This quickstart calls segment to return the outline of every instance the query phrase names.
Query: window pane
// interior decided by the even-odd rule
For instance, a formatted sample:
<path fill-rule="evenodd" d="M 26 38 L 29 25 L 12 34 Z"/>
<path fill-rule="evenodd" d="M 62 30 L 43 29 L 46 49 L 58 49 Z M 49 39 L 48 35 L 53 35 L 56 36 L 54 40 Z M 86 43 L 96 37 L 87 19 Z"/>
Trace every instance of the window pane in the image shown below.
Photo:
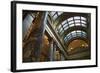
<path fill-rule="evenodd" d="M 66 36 L 67 37 L 63 39 L 67 39 L 67 41 L 73 38 L 74 37 L 78 37 L 76 36 L 82 37 L 86 37 L 86 32 L 80 30 L 74 31 L 73 31 Z"/>
<path fill-rule="evenodd" d="M 79 20 L 75 20 L 75 23 L 79 23 L 81 21 Z"/>
<path fill-rule="evenodd" d="M 81 33 L 81 31 L 79 30 L 75 31 L 78 33 Z"/>
<path fill-rule="evenodd" d="M 72 36 L 76 36 L 76 33 L 73 33 Z"/>
<path fill-rule="evenodd" d="M 71 33 L 74 34 L 72 33 L 76 33 L 76 31 L 72 31 Z"/>
<path fill-rule="evenodd" d="M 83 37 L 86 37 L 86 34 L 82 34 Z"/>
<path fill-rule="evenodd" d="M 66 38 L 65 36 L 64 40 L 68 39 Z"/>
<path fill-rule="evenodd" d="M 71 37 L 71 33 L 70 32 L 67 36 L 67 37 Z"/>
<path fill-rule="evenodd" d="M 71 35 L 74 37 L 76 37 L 76 33 L 75 33 Z"/>
<path fill-rule="evenodd" d="M 81 33 L 85 35 L 86 35 L 86 33 L 82 31 Z"/>
<path fill-rule="evenodd" d="M 72 36 L 76 36 L 76 31 L 71 32 L 72 34 Z"/>
<path fill-rule="evenodd" d="M 75 36 L 81 37 L 82 37 L 82 36 L 78 34 Z"/>
<path fill-rule="evenodd" d="M 69 25 L 67 23 L 63 25 L 63 28 L 67 27 Z"/>
<path fill-rule="evenodd" d="M 75 16 L 74 19 L 80 19 L 80 17 L 79 16 Z"/>
<path fill-rule="evenodd" d="M 86 22 L 81 20 L 81 23 L 86 24 Z"/>
<path fill-rule="evenodd" d="M 86 25 L 84 24 L 80 24 L 84 27 L 86 27 Z"/>
<path fill-rule="evenodd" d="M 75 23 L 73 22 L 75 21 L 71 21 L 67 23 L 72 24 Z"/>
<path fill-rule="evenodd" d="M 71 38 L 71 36 L 67 36 L 68 40 L 72 39 Z"/>
<path fill-rule="evenodd" d="M 63 29 L 66 30 L 70 27 L 67 26 Z"/>
<path fill-rule="evenodd" d="M 85 17 L 81 17 L 81 20 L 85 20 L 86 22 L 86 18 Z"/>
<path fill-rule="evenodd" d="M 81 36 L 81 33 L 77 33 L 78 36 Z"/>
<path fill-rule="evenodd" d="M 76 31 L 71 32 L 74 33 L 76 33 Z"/>
<path fill-rule="evenodd" d="M 64 41 L 67 42 L 68 40 L 67 36 L 65 39 L 64 37 Z"/>
<path fill-rule="evenodd" d="M 86 33 L 82 31 L 83 32 L 81 32 L 83 37 L 86 37 Z"/>
<path fill-rule="evenodd" d="M 68 22 L 66 20 L 62 22 L 63 25 Z"/>
<path fill-rule="evenodd" d="M 68 21 L 72 21 L 73 19 L 73 17 L 72 17 L 68 19 Z"/>
<path fill-rule="evenodd" d="M 72 35 L 72 37 L 76 37 L 76 33 L 75 35 Z"/>
<path fill-rule="evenodd" d="M 75 31 L 78 32 L 76 34 L 77 36 L 81 36 L 81 31 L 77 30 L 79 31 Z"/>
<path fill-rule="evenodd" d="M 69 40 L 71 36 L 70 35 L 66 37 L 68 38 Z"/>
<path fill-rule="evenodd" d="M 78 23 L 75 23 L 76 26 L 80 26 L 82 24 Z"/>
<path fill-rule="evenodd" d="M 70 24 L 69 27 L 73 27 L 74 25 L 75 24 Z"/>

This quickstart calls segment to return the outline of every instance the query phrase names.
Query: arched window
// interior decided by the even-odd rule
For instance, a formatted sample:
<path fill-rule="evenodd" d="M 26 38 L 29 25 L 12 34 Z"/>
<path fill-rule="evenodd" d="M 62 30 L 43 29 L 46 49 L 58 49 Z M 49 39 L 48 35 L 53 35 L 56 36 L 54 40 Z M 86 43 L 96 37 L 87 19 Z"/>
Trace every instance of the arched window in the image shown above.
<path fill-rule="evenodd" d="M 86 18 L 85 17 L 79 16 L 73 16 L 75 17 L 71 17 L 66 20 L 65 20 L 57 27 L 57 31 L 58 31 L 60 35 L 62 35 L 64 31 L 71 27 L 78 26 L 87 27 L 86 23 L 87 25 Z"/>
<path fill-rule="evenodd" d="M 75 37 L 82 37 L 86 38 L 87 36 L 86 32 L 85 32 L 81 30 L 76 30 L 71 32 L 65 36 L 64 41 L 66 42 Z"/>

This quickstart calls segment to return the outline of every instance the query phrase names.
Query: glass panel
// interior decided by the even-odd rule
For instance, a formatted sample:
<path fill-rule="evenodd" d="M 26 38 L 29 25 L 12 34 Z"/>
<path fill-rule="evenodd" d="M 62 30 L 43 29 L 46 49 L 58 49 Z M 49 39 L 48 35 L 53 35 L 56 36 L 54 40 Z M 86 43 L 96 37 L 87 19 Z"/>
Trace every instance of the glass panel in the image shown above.
<path fill-rule="evenodd" d="M 86 37 L 86 34 L 82 34 L 83 37 Z"/>
<path fill-rule="evenodd" d="M 73 33 L 72 36 L 75 37 L 76 37 L 76 33 Z"/>
<path fill-rule="evenodd" d="M 66 30 L 70 27 L 67 26 L 63 29 Z"/>
<path fill-rule="evenodd" d="M 86 33 L 83 31 L 81 32 L 83 37 L 86 37 Z"/>
<path fill-rule="evenodd" d="M 63 28 L 67 27 L 69 25 L 67 23 L 63 25 Z"/>
<path fill-rule="evenodd" d="M 68 38 L 67 38 L 63 41 L 67 42 L 68 40 Z"/>
<path fill-rule="evenodd" d="M 73 19 L 73 17 L 72 17 L 68 19 L 68 21 L 72 21 Z"/>
<path fill-rule="evenodd" d="M 66 42 L 68 40 L 67 36 L 66 38 Z"/>
<path fill-rule="evenodd" d="M 78 23 L 75 23 L 76 26 L 80 26 L 82 24 Z"/>
<path fill-rule="evenodd" d="M 77 36 L 81 36 L 81 33 L 77 33 Z"/>
<path fill-rule="evenodd" d="M 76 34 L 72 36 L 73 38 L 76 37 Z"/>
<path fill-rule="evenodd" d="M 67 38 L 71 37 L 71 33 L 70 32 L 67 36 Z"/>
<path fill-rule="evenodd" d="M 72 39 L 71 38 L 71 36 L 67 36 L 68 40 Z"/>
<path fill-rule="evenodd" d="M 65 36 L 64 40 L 68 39 L 66 38 Z"/>
<path fill-rule="evenodd" d="M 77 34 L 76 37 L 78 36 L 79 37 L 83 37 L 81 35 Z"/>
<path fill-rule="evenodd" d="M 75 16 L 74 19 L 80 19 L 80 16 Z"/>
<path fill-rule="evenodd" d="M 81 17 L 81 20 L 85 20 L 86 22 L 86 18 L 85 17 Z"/>
<path fill-rule="evenodd" d="M 74 25 L 75 24 L 70 24 L 69 27 L 73 27 Z"/>
<path fill-rule="evenodd" d="M 66 41 L 68 40 L 67 36 L 63 39 Z"/>
<path fill-rule="evenodd" d="M 81 20 L 81 23 L 86 24 L 86 22 Z"/>
<path fill-rule="evenodd" d="M 78 33 L 81 33 L 81 31 L 79 30 L 75 31 Z"/>
<path fill-rule="evenodd" d="M 64 39 L 65 41 L 67 38 L 67 41 L 73 38 L 74 37 L 78 37 L 76 36 L 82 37 L 86 37 L 86 32 L 79 30 L 75 31 L 73 31 L 67 35 Z"/>
<path fill-rule="evenodd" d="M 77 30 L 79 31 L 75 31 L 78 32 L 76 34 L 77 36 L 81 36 L 81 31 Z"/>
<path fill-rule="evenodd" d="M 73 31 L 70 33 L 75 34 L 76 34 L 76 31 Z"/>
<path fill-rule="evenodd" d="M 62 22 L 62 26 L 63 25 L 68 22 L 66 20 Z"/>
<path fill-rule="evenodd" d="M 81 21 L 79 20 L 75 20 L 75 23 L 79 23 Z"/>
<path fill-rule="evenodd" d="M 76 36 L 76 31 L 72 31 L 71 34 L 72 32 L 72 36 Z"/>
<path fill-rule="evenodd" d="M 84 24 L 80 24 L 84 27 L 86 27 L 86 25 Z"/>
<path fill-rule="evenodd" d="M 81 33 L 85 35 L 86 35 L 86 33 L 82 31 Z"/>
<path fill-rule="evenodd" d="M 68 24 L 73 24 L 74 22 L 75 21 L 72 21 L 68 22 Z"/>

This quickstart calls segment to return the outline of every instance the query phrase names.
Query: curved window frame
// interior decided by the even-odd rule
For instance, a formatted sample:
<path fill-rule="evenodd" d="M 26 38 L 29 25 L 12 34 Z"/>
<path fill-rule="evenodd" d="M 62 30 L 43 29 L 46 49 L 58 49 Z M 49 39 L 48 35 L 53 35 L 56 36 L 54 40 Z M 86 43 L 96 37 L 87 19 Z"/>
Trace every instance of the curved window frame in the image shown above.
<path fill-rule="evenodd" d="M 85 17 L 82 17 L 82 16 L 74 16 L 67 19 L 67 20 L 65 20 L 61 23 L 61 25 L 58 26 L 59 28 L 57 28 L 59 33 L 61 33 L 60 35 L 62 35 L 63 33 L 61 33 L 62 32 L 66 31 L 68 28 L 70 28 L 70 27 L 74 27 L 74 26 L 82 26 L 82 27 L 85 27 L 86 29 L 87 25 L 86 24 L 87 24 L 87 21 L 86 21 L 87 20 Z M 61 29 L 63 29 L 62 31 Z M 60 27 L 59 27 L 60 26 Z M 61 31 L 60 30 L 61 30 Z M 59 31 L 60 31 L 60 32 Z"/>
<path fill-rule="evenodd" d="M 70 40 L 75 37 L 82 37 L 86 38 L 87 37 L 87 33 L 81 30 L 75 30 L 69 33 L 64 37 L 64 41 L 66 42 Z"/>

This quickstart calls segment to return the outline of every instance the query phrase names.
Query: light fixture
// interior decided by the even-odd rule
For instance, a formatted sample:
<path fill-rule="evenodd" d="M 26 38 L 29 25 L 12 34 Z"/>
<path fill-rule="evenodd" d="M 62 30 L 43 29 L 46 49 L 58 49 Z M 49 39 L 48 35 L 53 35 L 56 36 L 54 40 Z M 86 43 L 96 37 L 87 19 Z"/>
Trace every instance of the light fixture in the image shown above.
<path fill-rule="evenodd" d="M 69 48 L 72 50 L 74 48 Z"/>
<path fill-rule="evenodd" d="M 83 47 L 86 45 L 82 44 L 82 48 Z"/>

